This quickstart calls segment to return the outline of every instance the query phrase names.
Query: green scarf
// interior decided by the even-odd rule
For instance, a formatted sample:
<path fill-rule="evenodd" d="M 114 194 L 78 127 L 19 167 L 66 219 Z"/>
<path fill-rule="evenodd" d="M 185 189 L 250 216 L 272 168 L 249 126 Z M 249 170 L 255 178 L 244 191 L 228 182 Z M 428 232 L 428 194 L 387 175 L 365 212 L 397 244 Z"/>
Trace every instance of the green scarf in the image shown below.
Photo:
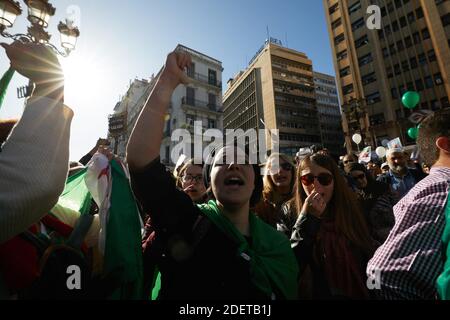
<path fill-rule="evenodd" d="M 246 239 L 220 211 L 215 201 L 211 201 L 206 204 L 199 205 L 200 210 L 223 232 L 235 240 L 239 245 L 237 255 L 250 257 L 250 264 L 252 281 L 256 286 L 270 297 L 275 289 L 282 294 L 285 299 L 296 299 L 298 296 L 298 265 L 288 239 L 284 235 L 265 223 L 250 212 L 249 216 L 250 230 L 252 240 L 251 246 Z"/>

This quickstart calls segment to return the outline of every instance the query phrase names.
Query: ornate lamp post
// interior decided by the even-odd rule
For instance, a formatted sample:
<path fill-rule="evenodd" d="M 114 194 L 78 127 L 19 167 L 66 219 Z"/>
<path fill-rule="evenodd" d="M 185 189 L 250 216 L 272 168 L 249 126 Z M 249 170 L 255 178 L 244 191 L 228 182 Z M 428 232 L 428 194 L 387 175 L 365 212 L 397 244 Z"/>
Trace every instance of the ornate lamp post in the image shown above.
<path fill-rule="evenodd" d="M 23 0 L 28 8 L 28 19 L 32 25 L 27 28 L 27 34 L 11 34 L 7 32 L 7 29 L 12 27 L 16 19 L 22 12 L 22 10 L 19 2 L 12 0 L 0 0 L 0 32 L 1 36 L 26 43 L 31 42 L 44 45 L 49 47 L 57 54 L 66 57 L 75 49 L 76 43 L 80 33 L 78 28 L 73 26 L 72 22 L 68 21 L 59 23 L 58 27 L 61 37 L 61 45 L 64 50 L 60 50 L 50 42 L 51 35 L 45 29 L 48 27 L 50 18 L 55 14 L 56 9 L 50 4 L 48 0 Z M 19 98 L 28 97 L 34 84 L 30 83 L 29 87 L 18 89 L 18 94 Z M 13 69 L 9 69 L 5 75 L 9 73 L 13 73 Z"/>

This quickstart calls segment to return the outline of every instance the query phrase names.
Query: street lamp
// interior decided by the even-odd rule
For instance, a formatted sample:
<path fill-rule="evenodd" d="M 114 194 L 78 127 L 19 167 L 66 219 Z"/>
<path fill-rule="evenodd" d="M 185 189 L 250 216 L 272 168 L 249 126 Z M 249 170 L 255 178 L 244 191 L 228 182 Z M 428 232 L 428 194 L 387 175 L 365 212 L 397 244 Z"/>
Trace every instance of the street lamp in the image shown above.
<path fill-rule="evenodd" d="M 41 44 L 49 47 L 57 54 L 66 58 L 75 48 L 77 39 L 80 35 L 79 29 L 73 25 L 72 21 L 60 22 L 58 27 L 61 37 L 61 45 L 64 50 L 60 50 L 55 46 L 49 42 L 51 35 L 45 29 L 48 27 L 50 18 L 55 15 L 56 9 L 46 0 L 23 0 L 28 8 L 28 19 L 32 25 L 27 28 L 28 34 L 9 34 L 6 30 L 12 27 L 16 19 L 22 12 L 22 10 L 19 2 L 12 0 L 0 0 L 0 32 L 1 36 L 25 43 L 30 42 Z M 18 89 L 18 94 L 19 98 L 28 97 L 31 93 L 32 83 L 30 82 L 29 87 Z M 13 73 L 11 69 L 6 72 Z M 6 88 L 0 88 L 2 90 L 6 90 Z"/>

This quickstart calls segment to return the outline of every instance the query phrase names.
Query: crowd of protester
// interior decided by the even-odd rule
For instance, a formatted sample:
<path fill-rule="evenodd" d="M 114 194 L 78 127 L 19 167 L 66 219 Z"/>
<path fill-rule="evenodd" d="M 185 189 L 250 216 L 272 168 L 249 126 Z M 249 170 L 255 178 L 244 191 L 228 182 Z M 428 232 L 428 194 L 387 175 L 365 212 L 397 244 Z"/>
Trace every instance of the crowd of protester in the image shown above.
<path fill-rule="evenodd" d="M 450 208 L 448 202 L 450 183 L 450 109 L 439 110 L 422 121 L 417 142 L 421 157 L 412 161 L 402 148 L 388 149 L 384 164 L 380 158 L 363 164 L 356 154 L 343 154 L 337 162 L 327 149 L 316 146 L 301 149 L 295 158 L 279 153 L 272 153 L 263 165 L 250 164 L 247 150 L 232 144 L 212 149 L 204 163 L 187 158 L 172 172 L 162 164 L 159 157 L 166 112 L 173 92 L 179 84 L 189 82 L 184 70 L 192 63 L 188 54 L 176 52 L 169 54 L 164 68 L 134 127 L 127 149 L 127 157 L 122 161 L 110 153 L 107 140 L 101 139 L 81 160 L 69 162 L 69 133 L 73 112 L 64 103 L 64 78 L 58 60 L 47 47 L 17 42 L 4 47 L 14 69 L 35 83 L 35 89 L 20 119 L 0 121 L 0 299 L 76 298 L 107 299 L 124 282 L 121 298 L 132 297 L 126 293 L 136 289 L 140 299 L 181 300 L 265 299 L 271 300 L 320 299 L 450 299 Z M 137 287 L 121 271 L 106 273 L 106 253 L 112 240 L 104 230 L 104 203 L 99 186 L 88 200 L 86 216 L 58 202 L 67 182 L 102 160 L 121 163 L 134 196 L 132 201 L 142 222 L 141 244 L 133 254 L 143 262 L 121 268 L 143 274 Z M 58 263 L 70 259 L 79 259 L 88 275 L 79 296 L 60 291 L 60 296 L 49 294 L 57 281 L 66 281 L 67 274 Z M 61 235 L 59 242 L 73 245 L 75 234 L 80 238 L 78 254 L 70 256 L 68 248 L 50 253 L 43 239 L 51 240 L 54 234 Z"/>

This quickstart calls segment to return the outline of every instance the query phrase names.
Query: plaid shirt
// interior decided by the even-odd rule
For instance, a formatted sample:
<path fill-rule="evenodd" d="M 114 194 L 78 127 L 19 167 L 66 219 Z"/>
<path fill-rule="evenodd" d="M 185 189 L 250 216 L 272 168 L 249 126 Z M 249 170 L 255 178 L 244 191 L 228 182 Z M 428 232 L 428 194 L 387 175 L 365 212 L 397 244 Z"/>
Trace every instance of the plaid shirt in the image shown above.
<path fill-rule="evenodd" d="M 437 295 L 436 286 L 436 280 L 443 268 L 442 236 L 445 225 L 444 211 L 447 199 L 450 182 L 450 168 L 437 167 L 432 169 L 429 176 L 421 181 L 394 207 L 395 225 L 386 241 L 376 252 L 367 267 L 369 289 L 378 289 L 375 293 L 385 299 L 435 299 Z"/>

